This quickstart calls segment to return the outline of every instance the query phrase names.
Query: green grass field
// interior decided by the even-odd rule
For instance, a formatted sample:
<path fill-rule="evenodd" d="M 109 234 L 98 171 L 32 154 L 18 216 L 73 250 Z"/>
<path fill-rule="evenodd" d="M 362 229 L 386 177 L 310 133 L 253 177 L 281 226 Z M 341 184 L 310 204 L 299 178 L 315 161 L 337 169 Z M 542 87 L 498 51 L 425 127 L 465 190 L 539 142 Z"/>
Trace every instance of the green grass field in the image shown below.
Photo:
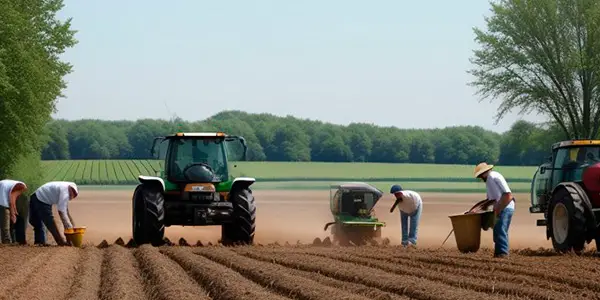
<path fill-rule="evenodd" d="M 256 162 L 242 162 L 231 168 L 233 176 L 249 176 L 257 178 L 257 182 L 253 187 L 257 189 L 325 189 L 332 183 L 346 181 L 365 181 L 385 191 L 392 183 L 400 183 L 406 188 L 427 192 L 480 192 L 485 190 L 484 184 L 471 177 L 474 166 L 466 165 L 401 164 L 359 163 L 330 163 Z M 43 161 L 43 167 L 46 181 L 62 180 L 75 182 L 80 185 L 99 186 L 111 186 L 115 185 L 126 186 L 138 184 L 137 175 L 156 175 L 156 170 L 160 170 L 160 162 L 152 160 L 67 160 L 63 161 Z M 530 181 L 535 171 L 535 167 L 500 167 L 495 168 L 506 177 L 514 192 L 529 192 Z"/>

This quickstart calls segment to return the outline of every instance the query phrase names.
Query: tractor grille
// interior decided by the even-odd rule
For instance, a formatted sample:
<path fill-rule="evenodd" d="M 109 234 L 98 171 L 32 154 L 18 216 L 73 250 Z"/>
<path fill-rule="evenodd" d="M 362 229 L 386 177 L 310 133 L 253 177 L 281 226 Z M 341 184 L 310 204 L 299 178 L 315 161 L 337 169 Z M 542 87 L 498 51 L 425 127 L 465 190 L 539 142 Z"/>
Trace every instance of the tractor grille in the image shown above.
<path fill-rule="evenodd" d="M 218 193 L 195 192 L 194 192 L 189 194 L 189 200 L 193 202 L 202 202 L 206 203 L 211 202 L 218 201 L 219 199 Z"/>

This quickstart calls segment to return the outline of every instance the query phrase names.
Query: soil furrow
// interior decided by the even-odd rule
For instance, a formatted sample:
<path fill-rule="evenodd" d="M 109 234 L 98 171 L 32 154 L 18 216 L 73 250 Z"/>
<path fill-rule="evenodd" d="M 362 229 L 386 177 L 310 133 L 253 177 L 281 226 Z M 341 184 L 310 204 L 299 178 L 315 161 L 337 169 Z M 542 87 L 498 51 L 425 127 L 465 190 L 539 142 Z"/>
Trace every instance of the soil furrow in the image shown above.
<path fill-rule="evenodd" d="M 295 299 L 309 300 L 318 299 L 345 299 L 349 300 L 354 299 L 370 299 L 363 296 L 357 295 L 321 284 L 308 278 L 295 276 L 287 272 L 288 268 L 275 264 L 249 259 L 245 257 L 226 249 L 216 251 L 213 249 L 199 249 L 193 252 L 202 255 L 212 260 L 228 267 L 238 272 L 248 278 L 270 289 L 273 289 L 282 294 Z"/>
<path fill-rule="evenodd" d="M 103 257 L 102 255 L 102 251 L 94 247 L 89 247 L 82 250 L 81 257 L 75 268 L 76 275 L 67 299 L 80 299 L 93 300 L 98 299 L 100 288 L 100 283 Z"/>
<path fill-rule="evenodd" d="M 400 276 L 383 271 L 379 269 L 363 266 L 351 263 L 338 261 L 328 258 L 314 256 L 302 254 L 287 254 L 274 252 L 269 254 L 254 252 L 250 250 L 240 252 L 240 253 L 251 258 L 272 262 L 289 267 L 311 272 L 317 272 L 338 279 L 355 283 L 359 283 L 386 291 L 418 299 L 458 299 L 462 300 L 467 299 L 508 299 L 508 297 L 494 294 L 488 294 L 480 292 L 453 287 L 449 285 L 420 278 L 419 274 Z"/>
<path fill-rule="evenodd" d="M 146 289 L 146 293 L 150 299 L 160 300 L 177 299 L 204 299 L 208 300 L 211 299 L 205 291 L 193 280 L 188 275 L 178 264 L 162 254 L 154 247 L 148 245 L 144 245 L 133 251 L 134 256 L 137 260 L 144 275 Z"/>
<path fill-rule="evenodd" d="M 544 300 L 545 299 L 564 299 L 565 294 L 547 289 L 538 289 L 528 286 L 521 286 L 506 282 L 499 281 L 492 277 L 487 280 L 481 276 L 489 275 L 493 275 L 493 272 L 479 271 L 473 270 L 474 272 L 466 275 L 462 275 L 457 272 L 451 274 L 440 272 L 422 265 L 417 266 L 413 266 L 406 264 L 391 263 L 375 259 L 362 257 L 356 255 L 352 253 L 343 253 L 319 252 L 309 251 L 306 255 L 313 255 L 321 257 L 325 257 L 375 268 L 385 271 L 401 275 L 407 275 L 418 274 L 422 277 L 433 281 L 440 282 L 459 288 L 465 288 L 480 292 L 493 293 L 497 293 L 509 296 L 520 296 L 532 299 Z"/>
<path fill-rule="evenodd" d="M 266 248 L 259 250 L 264 252 L 303 253 L 317 251 L 326 251 L 342 253 L 369 253 L 371 257 L 395 258 L 422 262 L 428 264 L 436 263 L 447 266 L 476 269 L 487 274 L 494 274 L 500 271 L 507 276 L 524 279 L 529 278 L 534 279 L 538 282 L 544 282 L 541 286 L 555 286 L 557 291 L 580 290 L 576 293 L 589 294 L 586 290 L 597 292 L 600 291 L 600 282 L 591 278 L 580 278 L 581 270 L 575 266 L 559 268 L 561 273 L 556 273 L 555 261 L 564 261 L 565 257 L 540 257 L 530 263 L 516 264 L 522 257 L 515 255 L 507 260 L 500 260 L 489 257 L 481 253 L 471 254 L 457 254 L 453 252 L 426 250 L 408 250 L 396 247 L 368 247 L 352 248 L 337 247 L 329 248 L 302 247 L 294 248 Z M 582 260 L 587 260 L 591 263 L 597 264 L 596 260 L 585 258 L 578 258 Z M 567 255 L 568 260 L 575 258 Z M 586 271 L 586 275 L 591 274 Z"/>
<path fill-rule="evenodd" d="M 160 251 L 168 257 L 176 262 L 208 292 L 213 299 L 220 300 L 262 299 L 271 300 L 290 299 L 285 297 L 275 294 L 267 290 L 236 272 L 206 258 L 192 253 L 189 250 L 176 247 L 166 247 Z"/>
<path fill-rule="evenodd" d="M 523 274 L 518 274 L 497 269 L 492 266 L 487 266 L 482 263 L 478 264 L 471 264 L 461 261 L 450 259 L 443 259 L 435 257 L 424 257 L 416 258 L 412 257 L 388 256 L 383 256 L 366 251 L 357 251 L 356 256 L 363 257 L 383 261 L 388 263 L 415 266 L 422 266 L 426 268 L 434 269 L 440 272 L 444 272 L 451 276 L 457 274 L 457 275 L 472 276 L 476 274 L 477 278 L 484 279 L 487 281 L 496 281 L 505 282 L 528 287 L 538 290 L 549 290 L 569 294 L 579 294 L 583 297 L 587 297 L 591 290 L 587 289 L 576 288 L 568 284 L 556 281 Z"/>
<path fill-rule="evenodd" d="M 13 289 L 23 282 L 35 275 L 35 271 L 49 258 L 52 253 L 39 251 L 33 247 L 5 247 L 2 251 L 2 256 L 7 258 L 6 262 L 0 266 L 0 299 L 9 299 Z"/>
<path fill-rule="evenodd" d="M 406 267 L 418 268 L 428 270 L 435 270 L 436 274 L 454 277 L 457 275 L 468 277 L 473 277 L 484 281 L 485 283 L 492 282 L 510 283 L 509 289 L 516 285 L 521 292 L 524 288 L 539 295 L 545 294 L 549 291 L 570 294 L 580 295 L 587 298 L 589 294 L 594 294 L 590 290 L 575 288 L 567 284 L 550 280 L 546 280 L 536 277 L 512 273 L 492 268 L 488 269 L 481 266 L 481 264 L 470 264 L 460 261 L 452 260 L 452 264 L 448 263 L 448 260 L 435 257 L 426 257 L 404 256 L 400 257 L 397 253 L 383 254 L 375 251 L 371 248 L 342 249 L 322 248 L 308 248 L 301 251 L 294 251 L 295 253 L 320 254 L 326 255 L 330 253 L 361 257 L 378 261 L 390 266 L 399 265 Z"/>
<path fill-rule="evenodd" d="M 429 263 L 435 262 L 452 266 L 469 266 L 489 271 L 493 271 L 500 270 L 508 273 L 528 276 L 553 282 L 561 282 L 569 285 L 575 288 L 591 290 L 595 292 L 600 292 L 600 281 L 587 278 L 581 276 L 581 271 L 574 267 L 570 269 L 562 268 L 553 268 L 552 260 L 548 260 L 540 258 L 537 262 L 522 266 L 514 266 L 511 260 L 496 260 L 491 263 L 484 259 L 480 260 L 472 256 L 467 258 L 471 259 L 469 264 L 466 260 L 463 264 L 459 259 L 454 259 L 449 257 L 423 254 L 404 252 L 400 251 L 393 253 L 382 251 L 382 257 L 389 253 L 389 257 L 395 257 L 421 261 Z"/>
<path fill-rule="evenodd" d="M 117 245 L 110 245 L 104 252 L 104 259 L 102 264 L 101 279 L 100 299 L 107 300 L 121 300 L 148 299 L 144 291 L 144 287 L 141 275 L 138 268 L 137 262 L 131 252 L 125 248 Z"/>
<path fill-rule="evenodd" d="M 75 268 L 78 261 L 81 249 L 66 247 L 59 247 L 47 249 L 51 256 L 35 269 L 30 277 L 12 291 L 10 299 L 29 299 L 27 300 L 40 299 L 48 300 L 55 299 L 65 299 L 69 293 L 73 281 L 75 277 Z"/>
<path fill-rule="evenodd" d="M 386 292 L 379 289 L 367 286 L 362 284 L 344 281 L 336 279 L 314 272 L 310 272 L 291 268 L 286 268 L 286 273 L 307 278 L 325 285 L 329 286 L 355 294 L 364 296 L 370 299 L 379 300 L 386 300 L 390 299 L 397 300 L 402 300 L 411 299 L 411 298 Z M 233 251 L 237 252 L 239 250 L 234 248 Z"/>
<path fill-rule="evenodd" d="M 470 265 L 463 262 L 454 261 L 450 264 L 445 260 L 432 257 L 430 259 L 422 258 L 389 257 L 373 254 L 366 251 L 357 251 L 356 256 L 382 261 L 387 263 L 434 269 L 439 272 L 443 272 L 450 276 L 456 275 L 471 276 L 476 276 L 480 279 L 484 279 L 486 282 L 497 281 L 509 283 L 529 287 L 538 290 L 548 290 L 570 294 L 581 294 L 583 296 L 589 294 L 589 290 L 576 288 L 566 284 L 552 280 L 545 280 L 542 278 L 508 272 L 475 264 Z"/>

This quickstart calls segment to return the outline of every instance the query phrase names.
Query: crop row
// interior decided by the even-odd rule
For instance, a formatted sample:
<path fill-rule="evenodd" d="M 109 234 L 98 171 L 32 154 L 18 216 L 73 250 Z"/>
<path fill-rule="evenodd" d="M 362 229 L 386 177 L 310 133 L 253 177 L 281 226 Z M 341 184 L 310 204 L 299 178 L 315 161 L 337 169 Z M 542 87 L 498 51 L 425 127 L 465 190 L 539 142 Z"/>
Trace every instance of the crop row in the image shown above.
<path fill-rule="evenodd" d="M 433 165 L 422 165 L 428 172 L 416 169 L 414 165 L 406 164 L 354 164 L 354 171 L 348 171 L 352 164 L 328 164 L 328 172 L 324 172 L 322 163 L 241 162 L 231 167 L 231 176 L 250 176 L 256 178 L 261 183 L 269 183 L 264 188 L 276 188 L 283 189 L 289 187 L 312 189 L 319 188 L 327 188 L 331 182 L 352 181 L 363 181 L 386 186 L 393 182 L 410 182 L 412 188 L 424 189 L 431 188 L 458 190 L 480 190 L 484 187 L 473 178 L 469 176 L 471 172 L 464 172 L 464 166 L 439 166 L 440 172 L 430 167 Z M 64 160 L 62 161 L 43 161 L 43 167 L 46 181 L 61 180 L 73 181 L 83 185 L 127 185 L 136 184 L 138 175 L 157 175 L 162 163 L 156 160 Z M 507 177 L 513 187 L 519 190 L 525 190 L 529 188 L 530 179 L 527 174 L 531 173 L 525 168 L 518 169 L 513 168 L 507 168 Z M 287 170 L 280 169 L 282 164 L 288 164 Z M 395 168 L 396 173 L 392 175 L 391 168 Z M 295 184 L 302 181 L 305 184 Z"/>
<path fill-rule="evenodd" d="M 545 267 L 559 261 L 572 259 L 577 262 L 572 266 L 560 267 L 566 274 L 576 272 L 578 263 L 596 264 L 593 258 L 555 257 L 526 257 L 516 254 L 510 260 L 493 260 L 479 254 L 469 255 L 440 251 L 434 252 L 405 250 L 394 247 L 312 247 L 252 246 L 231 248 L 218 246 L 200 247 L 152 247 L 147 245 L 130 249 L 115 244 L 99 248 L 89 246 L 82 249 L 59 247 L 1 247 L 0 267 L 5 275 L 0 278 L 0 296 L 12 299 L 269 299 L 455 299 L 600 299 L 600 287 L 597 274 L 591 274 L 589 278 L 564 276 L 557 281 L 558 274 L 549 274 Z M 48 277 L 47 274 L 62 274 Z"/>

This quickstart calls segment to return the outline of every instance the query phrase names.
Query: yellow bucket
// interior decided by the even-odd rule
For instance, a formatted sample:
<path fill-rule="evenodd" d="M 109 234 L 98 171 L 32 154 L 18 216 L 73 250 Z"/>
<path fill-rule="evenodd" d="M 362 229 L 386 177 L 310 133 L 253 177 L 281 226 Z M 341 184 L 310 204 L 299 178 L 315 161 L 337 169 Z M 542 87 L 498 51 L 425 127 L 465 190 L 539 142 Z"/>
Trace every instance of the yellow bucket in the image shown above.
<path fill-rule="evenodd" d="M 454 232 L 454 234 L 457 246 L 460 252 L 465 253 L 478 251 L 480 247 L 482 223 L 482 215 L 477 213 L 475 214 L 464 214 L 449 216 L 451 220 Z"/>
<path fill-rule="evenodd" d="M 81 247 L 82 245 L 83 240 L 83 236 L 86 230 L 86 227 L 74 227 L 76 228 L 69 229 L 65 229 L 65 234 L 67 241 L 71 243 L 73 246 L 77 247 Z"/>

